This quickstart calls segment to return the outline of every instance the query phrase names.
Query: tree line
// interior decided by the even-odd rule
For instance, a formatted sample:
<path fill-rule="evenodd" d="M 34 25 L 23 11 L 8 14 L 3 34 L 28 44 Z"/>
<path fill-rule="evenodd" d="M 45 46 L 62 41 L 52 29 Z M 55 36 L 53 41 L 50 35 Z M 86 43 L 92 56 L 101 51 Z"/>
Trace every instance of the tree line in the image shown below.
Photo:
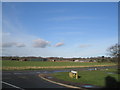
<path fill-rule="evenodd" d="M 82 58 L 83 57 L 75 58 L 70 58 L 56 57 L 49 57 L 45 58 L 41 57 L 36 57 L 32 56 L 26 57 L 12 56 L 2 56 L 2 60 L 15 60 L 13 59 L 17 60 L 24 59 L 30 60 L 35 59 L 47 59 L 45 61 L 49 60 L 47 61 L 51 60 L 62 61 L 67 61 L 82 60 L 90 60 L 88 61 L 93 62 L 95 60 L 97 62 L 117 62 L 115 63 L 119 62 L 120 56 L 120 45 L 118 44 L 114 44 L 116 45 L 113 45 L 108 48 L 107 49 L 107 50 L 109 57 L 101 56 L 96 57 L 92 57 Z"/>

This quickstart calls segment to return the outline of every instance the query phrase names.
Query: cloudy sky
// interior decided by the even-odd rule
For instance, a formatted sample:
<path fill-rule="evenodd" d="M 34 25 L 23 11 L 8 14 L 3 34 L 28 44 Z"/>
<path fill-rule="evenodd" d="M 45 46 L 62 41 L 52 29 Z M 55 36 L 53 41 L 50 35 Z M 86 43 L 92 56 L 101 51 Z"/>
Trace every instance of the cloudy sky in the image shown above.
<path fill-rule="evenodd" d="M 21 2 L 15 3 L 3 2 L 2 5 L 2 31 L 3 41 L 1 45 L 3 50 L 2 55 L 13 56 L 35 56 L 50 57 L 54 56 L 63 57 L 86 57 L 106 55 L 106 49 L 117 42 L 118 34 L 118 11 L 117 2 L 111 2 L 113 3 L 107 2 L 99 3 L 91 2 L 78 2 L 75 3 L 71 2 L 63 2 L 59 3 L 49 2 L 42 3 L 44 2 Z"/>

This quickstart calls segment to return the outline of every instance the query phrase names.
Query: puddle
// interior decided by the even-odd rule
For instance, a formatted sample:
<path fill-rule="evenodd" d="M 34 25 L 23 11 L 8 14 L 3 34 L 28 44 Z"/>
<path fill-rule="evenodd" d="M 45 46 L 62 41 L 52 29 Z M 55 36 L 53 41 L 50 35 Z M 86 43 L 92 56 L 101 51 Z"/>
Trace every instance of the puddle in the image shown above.
<path fill-rule="evenodd" d="M 38 73 L 42 73 L 40 72 L 35 72 Z"/>
<path fill-rule="evenodd" d="M 97 70 L 97 68 L 90 68 L 86 70 L 92 71 L 93 70 Z"/>
<path fill-rule="evenodd" d="M 13 73 L 16 74 L 23 74 L 21 73 Z"/>
<path fill-rule="evenodd" d="M 60 70 L 62 71 L 53 71 L 53 73 L 62 72 L 70 72 L 68 71 Z"/>
<path fill-rule="evenodd" d="M 43 73 L 50 73 L 48 71 L 44 71 Z"/>
<path fill-rule="evenodd" d="M 48 76 L 50 77 L 46 77 L 50 79 L 50 78 L 54 78 L 52 77 Z"/>
<path fill-rule="evenodd" d="M 117 74 L 114 72 L 107 72 L 107 74 Z"/>
<path fill-rule="evenodd" d="M 82 85 L 82 87 L 89 88 L 94 88 L 94 86 L 92 85 Z"/>

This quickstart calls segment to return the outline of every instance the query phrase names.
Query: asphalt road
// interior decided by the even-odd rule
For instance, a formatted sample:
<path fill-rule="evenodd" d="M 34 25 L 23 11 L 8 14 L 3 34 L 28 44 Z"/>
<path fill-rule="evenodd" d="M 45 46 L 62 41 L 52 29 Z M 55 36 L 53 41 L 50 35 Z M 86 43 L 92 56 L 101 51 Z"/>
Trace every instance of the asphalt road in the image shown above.
<path fill-rule="evenodd" d="M 2 74 L 2 88 L 3 90 L 9 88 L 21 90 L 31 89 L 33 88 L 37 89 L 44 88 L 68 88 L 66 87 L 52 83 L 44 80 L 38 76 L 39 74 L 46 73 L 62 72 L 68 72 L 72 69 L 65 69 L 67 70 L 62 70 L 48 71 L 40 70 L 36 70 L 30 71 L 32 70 L 28 71 L 3 71 Z M 80 68 L 76 70 L 92 70 L 96 67 L 93 67 L 89 68 Z M 100 69 L 113 68 L 114 66 L 112 67 L 100 67 L 97 69 Z"/>
<path fill-rule="evenodd" d="M 36 71 L 25 71 L 27 72 L 23 71 L 5 71 L 1 74 L 3 74 L 2 77 L 2 89 L 11 88 L 22 89 L 20 90 L 24 89 L 22 90 L 26 89 L 25 90 L 27 89 L 34 88 L 67 88 L 56 84 L 51 83 L 40 78 L 38 75 L 40 72 Z"/>

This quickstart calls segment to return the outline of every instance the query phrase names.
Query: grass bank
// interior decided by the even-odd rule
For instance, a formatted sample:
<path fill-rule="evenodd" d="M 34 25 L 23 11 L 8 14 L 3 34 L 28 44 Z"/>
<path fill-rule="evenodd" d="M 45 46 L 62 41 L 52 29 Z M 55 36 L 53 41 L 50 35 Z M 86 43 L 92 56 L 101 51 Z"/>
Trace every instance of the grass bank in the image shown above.
<path fill-rule="evenodd" d="M 104 70 L 90 71 L 78 71 L 78 73 L 80 77 L 79 79 L 71 78 L 69 77 L 69 73 L 67 72 L 60 72 L 52 74 L 53 76 L 57 78 L 62 80 L 67 81 L 75 82 L 83 84 L 92 84 L 93 85 L 105 87 L 107 82 L 111 82 L 112 81 L 109 81 L 107 80 L 108 76 L 112 78 L 113 79 L 114 79 L 112 82 L 113 84 L 112 85 L 115 83 L 113 81 L 117 81 L 118 82 L 119 81 L 118 76 L 117 72 L 116 74 L 117 70 L 118 69 L 107 69 L 109 70 Z"/>

